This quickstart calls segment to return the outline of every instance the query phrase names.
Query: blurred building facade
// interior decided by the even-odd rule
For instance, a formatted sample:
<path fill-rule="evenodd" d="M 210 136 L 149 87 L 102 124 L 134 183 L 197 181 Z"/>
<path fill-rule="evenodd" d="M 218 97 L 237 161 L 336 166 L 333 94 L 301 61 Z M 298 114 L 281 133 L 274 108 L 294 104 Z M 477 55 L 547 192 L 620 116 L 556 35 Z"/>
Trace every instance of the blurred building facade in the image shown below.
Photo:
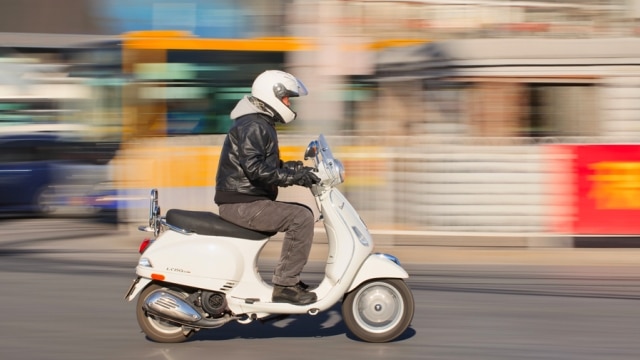
<path fill-rule="evenodd" d="M 173 30 L 202 39 L 220 39 L 287 38 L 307 41 L 310 45 L 302 51 L 280 51 L 279 60 L 256 61 L 255 68 L 230 70 L 249 73 L 244 81 L 249 81 L 261 65 L 282 66 L 304 78 L 316 96 L 313 100 L 297 103 L 303 128 L 312 131 L 354 131 L 359 134 L 455 134 L 469 136 L 599 136 L 623 130 L 619 121 L 610 126 L 598 112 L 603 108 L 608 109 L 611 95 L 602 84 L 622 81 L 632 86 L 638 60 L 636 39 L 640 32 L 640 0 L 503 1 L 454 1 L 450 0 L 388 1 L 349 0 L 333 1 L 197 1 L 182 2 L 138 0 L 64 0 L 58 1 L 27 0 L 4 3 L 0 21 L 0 40 L 4 48 L 4 63 L 20 58 L 43 65 L 93 65 L 93 71 L 76 72 L 83 79 L 116 78 L 123 68 L 168 62 L 187 66 L 210 61 L 201 56 L 177 57 L 150 55 L 153 51 L 139 52 L 140 59 L 125 59 L 122 34 L 133 32 Z M 93 81 L 99 99 L 118 91 L 98 85 L 109 81 Z M 4 65 L 4 82 L 15 80 L 21 76 L 10 76 L 12 65 Z M 109 40 L 121 48 L 110 52 L 105 45 Z M 83 47 L 88 51 L 72 51 Z"/>
<path fill-rule="evenodd" d="M 358 180 L 348 184 L 349 194 L 372 224 L 433 231 L 550 232 L 555 218 L 570 219 L 574 214 L 557 203 L 571 170 L 553 167 L 568 154 L 558 154 L 539 144 L 558 143 L 617 143 L 634 141 L 640 134 L 640 0 L 489 1 L 427 0 L 406 1 L 372 0 L 185 1 L 135 0 L 67 1 L 25 0 L 1 6 L 0 39 L 6 51 L 0 69 L 4 85 L 24 87 L 26 76 L 13 76 L 16 62 L 23 74 L 37 72 L 44 83 L 74 82 L 77 86 L 66 90 L 72 97 L 56 107 L 72 111 L 57 121 L 96 125 L 112 135 L 138 140 L 149 136 L 172 135 L 171 141 L 149 140 L 152 149 L 171 147 L 160 162 L 183 174 L 191 163 L 170 157 L 186 154 L 213 163 L 219 136 L 196 137 L 192 135 L 224 133 L 228 108 L 246 91 L 256 73 L 264 68 L 281 66 L 303 79 L 313 95 L 294 104 L 299 115 L 294 131 L 285 132 L 285 145 L 300 141 L 293 133 L 327 133 L 344 147 Z M 211 169 L 200 169 L 196 180 L 167 181 L 165 200 L 178 206 L 210 208 Z M 163 177 L 171 178 L 160 165 L 129 190 L 144 190 Z M 136 147 L 137 153 L 122 154 L 122 162 L 135 169 L 151 155 Z M 34 71 L 34 63 L 66 67 Z M 15 118 L 15 107 L 4 106 L 4 118 Z M 376 156 L 363 161 L 363 153 Z M 241 45 L 225 39 L 241 39 Z"/>

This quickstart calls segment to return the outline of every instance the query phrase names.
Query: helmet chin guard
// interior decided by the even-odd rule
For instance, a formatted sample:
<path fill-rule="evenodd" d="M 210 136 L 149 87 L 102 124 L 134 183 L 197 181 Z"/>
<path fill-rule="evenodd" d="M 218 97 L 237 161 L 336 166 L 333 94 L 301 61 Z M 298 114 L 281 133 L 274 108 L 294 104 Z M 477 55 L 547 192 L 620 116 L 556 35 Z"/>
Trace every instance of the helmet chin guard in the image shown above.
<path fill-rule="evenodd" d="M 285 72 L 277 70 L 268 70 L 257 76 L 253 83 L 251 93 L 254 97 L 260 100 L 274 110 L 283 123 L 288 123 L 294 120 L 296 116 L 295 112 L 291 110 L 289 106 L 285 105 L 282 100 L 285 97 L 296 97 L 308 95 L 308 91 L 302 82 L 294 76 Z"/>

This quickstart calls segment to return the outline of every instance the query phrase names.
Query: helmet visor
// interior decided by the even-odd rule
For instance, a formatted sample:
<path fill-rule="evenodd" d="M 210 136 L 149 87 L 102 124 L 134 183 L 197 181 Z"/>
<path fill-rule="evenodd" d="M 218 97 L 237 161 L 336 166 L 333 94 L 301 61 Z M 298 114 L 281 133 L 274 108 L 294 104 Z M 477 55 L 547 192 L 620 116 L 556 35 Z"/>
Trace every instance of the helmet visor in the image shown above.
<path fill-rule="evenodd" d="M 308 95 L 308 91 L 302 81 L 296 78 L 298 91 L 297 90 L 297 94 L 291 96 L 304 96 Z"/>

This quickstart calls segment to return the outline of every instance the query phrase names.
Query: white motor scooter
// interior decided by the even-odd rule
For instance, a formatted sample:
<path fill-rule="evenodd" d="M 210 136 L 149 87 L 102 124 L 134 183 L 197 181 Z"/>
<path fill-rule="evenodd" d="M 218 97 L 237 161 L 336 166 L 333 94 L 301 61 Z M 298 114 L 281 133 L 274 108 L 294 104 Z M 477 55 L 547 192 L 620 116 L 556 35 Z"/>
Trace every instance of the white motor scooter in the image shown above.
<path fill-rule="evenodd" d="M 154 233 L 155 240 L 146 240 L 140 247 L 141 256 L 136 269 L 137 277 L 124 297 L 129 301 L 138 296 L 136 311 L 140 327 L 150 339 L 160 342 L 183 342 L 200 329 L 219 327 L 231 321 L 247 324 L 257 319 L 265 319 L 280 315 L 303 314 L 315 315 L 342 300 L 342 315 L 347 328 L 357 337 L 368 342 L 388 342 L 400 336 L 410 325 L 414 312 L 414 301 L 411 291 L 404 281 L 409 276 L 395 257 L 385 254 L 373 253 L 373 242 L 370 233 L 356 211 L 336 187 L 343 182 L 344 170 L 340 161 L 334 157 L 323 135 L 312 141 L 305 152 L 305 160 L 312 159 L 321 182 L 312 188 L 328 238 L 328 256 L 323 279 L 314 291 L 318 299 L 315 303 L 299 305 L 271 302 L 273 287 L 262 279 L 257 266 L 259 254 L 272 235 L 249 230 L 227 222 L 211 212 L 191 211 L 172 209 L 162 218 L 158 204 L 158 193 L 155 189 L 151 191 L 149 226 L 139 228 Z"/>

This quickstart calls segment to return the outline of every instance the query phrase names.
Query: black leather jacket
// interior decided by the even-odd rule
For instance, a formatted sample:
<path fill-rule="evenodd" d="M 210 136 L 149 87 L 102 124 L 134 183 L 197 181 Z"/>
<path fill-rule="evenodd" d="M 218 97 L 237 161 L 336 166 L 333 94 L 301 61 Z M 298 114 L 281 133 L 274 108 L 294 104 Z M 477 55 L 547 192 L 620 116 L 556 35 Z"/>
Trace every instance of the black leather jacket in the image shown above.
<path fill-rule="evenodd" d="M 274 118 L 262 113 L 250 113 L 237 118 L 225 139 L 221 153 L 216 178 L 216 191 L 215 200 L 216 204 L 250 202 L 263 199 L 276 200 L 278 193 L 278 187 L 293 185 L 293 179 L 294 171 L 282 167 Z"/>

